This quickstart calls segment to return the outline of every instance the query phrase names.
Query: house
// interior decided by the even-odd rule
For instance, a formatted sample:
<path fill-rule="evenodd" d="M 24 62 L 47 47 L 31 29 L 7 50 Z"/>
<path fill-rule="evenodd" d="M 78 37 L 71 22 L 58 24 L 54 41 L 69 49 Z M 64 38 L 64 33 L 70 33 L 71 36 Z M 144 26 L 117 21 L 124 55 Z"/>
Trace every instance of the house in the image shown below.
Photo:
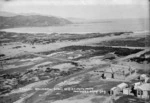
<path fill-rule="evenodd" d="M 122 90 L 128 87 L 128 84 L 124 83 L 122 83 L 118 85 L 117 86 L 110 89 L 110 95 L 116 95 L 120 93 L 122 91 L 124 91 Z M 124 90 L 125 94 L 127 91 Z"/>
<path fill-rule="evenodd" d="M 136 90 L 137 90 L 137 97 L 145 99 L 150 99 L 150 83 L 143 83 L 145 84 L 140 84 L 142 85 L 138 86 Z"/>
<path fill-rule="evenodd" d="M 134 89 L 136 90 L 138 87 L 139 86 L 143 83 L 140 82 L 136 82 L 138 83 L 134 83 Z"/>
<path fill-rule="evenodd" d="M 122 91 L 123 91 L 123 89 L 128 87 L 128 84 L 124 83 L 122 83 L 116 86 L 121 89 L 119 90 Z"/>
<path fill-rule="evenodd" d="M 144 80 L 147 76 L 146 74 L 142 74 L 141 76 L 140 74 L 140 80 Z"/>
<path fill-rule="evenodd" d="M 120 90 L 118 87 L 114 87 L 110 89 L 110 95 L 115 95 L 119 94 Z"/>
<path fill-rule="evenodd" d="M 146 83 L 150 82 L 150 76 L 149 78 L 146 74 L 142 74 L 142 76 L 141 74 L 139 79 L 142 81 Z"/>
<path fill-rule="evenodd" d="M 123 94 L 127 95 L 131 95 L 131 88 L 124 88 L 123 90 Z"/>
<path fill-rule="evenodd" d="M 147 83 L 150 83 L 150 78 L 149 77 L 145 77 L 145 81 L 143 82 Z"/>

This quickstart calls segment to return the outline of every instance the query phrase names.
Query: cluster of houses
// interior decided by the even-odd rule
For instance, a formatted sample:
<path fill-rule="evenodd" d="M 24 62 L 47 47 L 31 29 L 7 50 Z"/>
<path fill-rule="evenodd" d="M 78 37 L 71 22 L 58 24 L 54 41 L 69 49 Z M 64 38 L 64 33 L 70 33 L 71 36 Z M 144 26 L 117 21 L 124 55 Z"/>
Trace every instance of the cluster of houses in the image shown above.
<path fill-rule="evenodd" d="M 132 67 L 122 65 L 112 64 L 107 68 L 102 69 L 104 70 L 101 69 L 97 70 L 94 71 L 94 74 L 99 75 L 100 75 L 102 79 L 115 79 L 124 80 L 128 78 L 126 77 L 129 77 L 137 73 L 137 69 L 136 69 Z"/>
<path fill-rule="evenodd" d="M 132 95 L 137 97 L 139 98 L 146 99 L 150 99 L 150 77 L 145 74 L 143 74 L 138 77 L 139 81 L 132 84 L 124 83 L 122 83 L 118 85 L 117 86 L 110 89 L 110 95 L 112 95 L 116 96 L 120 94 L 128 95 Z"/>

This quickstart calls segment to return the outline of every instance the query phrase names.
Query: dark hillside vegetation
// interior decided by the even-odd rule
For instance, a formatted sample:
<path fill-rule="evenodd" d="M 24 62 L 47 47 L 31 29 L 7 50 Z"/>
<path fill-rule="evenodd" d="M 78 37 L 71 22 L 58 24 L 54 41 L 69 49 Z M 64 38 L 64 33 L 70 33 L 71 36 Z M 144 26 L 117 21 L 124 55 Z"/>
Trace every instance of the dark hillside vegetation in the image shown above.
<path fill-rule="evenodd" d="M 150 63 L 150 51 L 147 52 L 143 54 L 138 57 L 131 58 L 130 60 L 133 61 L 140 63 L 142 63 L 146 61 L 148 63 Z"/>
<path fill-rule="evenodd" d="M 121 48 L 115 48 L 111 47 L 99 46 L 100 47 L 96 46 L 94 47 L 92 46 L 70 46 L 62 48 L 59 50 L 69 51 L 73 51 L 80 50 L 84 51 L 89 50 L 94 50 L 95 52 L 94 51 L 93 56 L 103 55 L 108 53 L 113 52 L 117 55 L 120 56 L 125 56 L 136 53 L 142 50 L 143 49 L 135 49 Z"/>
<path fill-rule="evenodd" d="M 100 45 L 113 46 L 125 46 L 138 47 L 150 47 L 150 36 L 145 36 L 147 37 L 144 37 L 136 39 L 133 38 L 129 39 L 120 40 L 106 41 L 102 43 L 100 43 Z"/>

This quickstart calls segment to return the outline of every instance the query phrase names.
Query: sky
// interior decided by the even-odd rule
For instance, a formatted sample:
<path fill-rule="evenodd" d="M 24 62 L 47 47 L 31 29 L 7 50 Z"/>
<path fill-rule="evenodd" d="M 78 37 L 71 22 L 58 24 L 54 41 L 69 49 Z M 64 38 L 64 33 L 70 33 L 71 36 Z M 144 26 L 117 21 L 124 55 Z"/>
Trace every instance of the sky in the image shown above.
<path fill-rule="evenodd" d="M 144 18 L 149 16 L 149 7 L 148 0 L 0 0 L 0 11 L 5 11 L 15 13 L 36 13 L 46 15 L 50 15 L 62 17 L 66 18 L 71 17 L 75 18 L 94 19 L 103 19 L 130 18 Z"/>

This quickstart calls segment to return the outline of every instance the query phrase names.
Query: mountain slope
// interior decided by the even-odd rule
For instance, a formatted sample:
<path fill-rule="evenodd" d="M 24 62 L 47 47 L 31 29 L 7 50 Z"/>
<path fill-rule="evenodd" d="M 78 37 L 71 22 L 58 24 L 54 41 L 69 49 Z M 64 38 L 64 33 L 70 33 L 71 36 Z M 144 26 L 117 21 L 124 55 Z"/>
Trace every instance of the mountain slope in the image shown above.
<path fill-rule="evenodd" d="M 0 29 L 8 28 L 21 27 L 33 27 L 48 26 L 54 26 L 61 25 L 70 24 L 73 22 L 69 22 L 71 21 L 65 19 L 52 16 L 51 17 L 38 15 L 30 15 L 28 16 L 18 15 L 16 16 L 10 17 L 6 17 L 0 16 Z"/>
<path fill-rule="evenodd" d="M 0 11 L 0 16 L 8 17 L 12 17 L 17 15 L 18 14 L 8 12 L 2 11 Z"/>

